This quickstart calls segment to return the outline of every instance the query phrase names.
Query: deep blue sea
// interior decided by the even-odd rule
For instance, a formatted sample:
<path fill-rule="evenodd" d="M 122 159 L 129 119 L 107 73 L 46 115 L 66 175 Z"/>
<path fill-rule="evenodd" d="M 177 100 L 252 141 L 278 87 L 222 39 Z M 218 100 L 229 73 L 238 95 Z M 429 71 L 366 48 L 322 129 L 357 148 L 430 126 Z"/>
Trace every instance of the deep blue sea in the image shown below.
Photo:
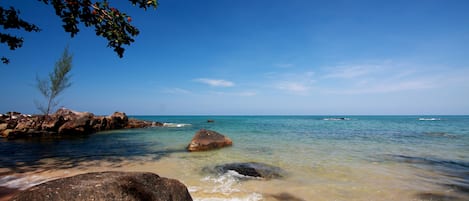
<path fill-rule="evenodd" d="M 166 122 L 164 127 L 103 132 L 84 137 L 66 139 L 0 140 L 0 186 L 23 188 L 55 178 L 93 171 L 117 170 L 132 171 L 150 171 L 165 177 L 175 178 L 186 184 L 195 200 L 366 200 L 469 200 L 469 116 L 133 116 L 139 119 Z M 232 171 L 219 176 L 202 171 L 206 167 L 233 162 L 260 162 L 279 167 L 287 172 L 287 176 L 281 179 L 244 179 Z M 196 132 L 202 128 L 216 131 L 233 139 L 233 146 L 213 151 L 192 153 L 186 152 L 185 148 Z M 208 123 L 207 119 L 213 119 L 215 123 Z"/>

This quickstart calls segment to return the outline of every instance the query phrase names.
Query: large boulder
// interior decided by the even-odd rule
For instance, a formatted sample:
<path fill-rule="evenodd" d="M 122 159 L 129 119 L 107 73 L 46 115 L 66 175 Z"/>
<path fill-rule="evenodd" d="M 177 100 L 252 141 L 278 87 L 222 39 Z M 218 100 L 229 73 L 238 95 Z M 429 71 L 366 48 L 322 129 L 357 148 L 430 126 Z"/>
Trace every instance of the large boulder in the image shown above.
<path fill-rule="evenodd" d="M 227 173 L 229 171 L 234 171 L 241 175 L 249 177 L 255 177 L 259 178 L 270 179 L 281 178 L 285 176 L 286 174 L 284 170 L 278 167 L 262 163 L 254 162 L 248 162 L 246 163 L 230 163 L 226 164 L 218 165 L 214 167 L 208 167 L 204 168 L 204 171 L 212 173 L 223 174 Z"/>
<path fill-rule="evenodd" d="M 189 151 L 205 151 L 209 150 L 216 149 L 232 145 L 232 140 L 229 138 L 221 134 L 214 131 L 209 130 L 201 129 L 195 135 L 187 147 L 188 152 Z"/>
<path fill-rule="evenodd" d="M 164 178 L 152 173 L 140 172 L 97 172 L 95 173 L 88 173 L 66 178 L 59 179 L 47 182 L 30 188 L 14 196 L 11 200 L 14 201 L 50 201 L 48 200 L 63 201 L 99 200 L 126 201 L 139 201 L 143 200 L 154 201 L 193 201 L 185 185 L 178 181 L 173 179 Z"/>

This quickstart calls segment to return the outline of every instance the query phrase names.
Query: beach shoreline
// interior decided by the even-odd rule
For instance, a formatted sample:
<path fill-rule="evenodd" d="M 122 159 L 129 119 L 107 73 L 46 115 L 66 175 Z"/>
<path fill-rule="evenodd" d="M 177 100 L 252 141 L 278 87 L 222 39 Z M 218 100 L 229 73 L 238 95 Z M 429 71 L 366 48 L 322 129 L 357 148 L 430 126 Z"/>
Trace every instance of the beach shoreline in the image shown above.
<path fill-rule="evenodd" d="M 10 169 L 4 168 L 2 178 L 12 176 L 4 186 L 9 187 L 25 187 L 50 180 L 89 172 L 110 171 L 124 171 L 151 172 L 164 177 L 177 179 L 186 185 L 195 200 L 270 200 L 275 201 L 289 195 L 302 200 L 399 200 L 425 200 L 445 198 L 451 198 L 463 200 L 469 196 L 457 189 L 464 189 L 464 185 L 457 186 L 454 182 L 460 180 L 464 182 L 464 176 L 457 173 L 468 169 L 465 145 L 466 134 L 456 132 L 465 126 L 466 120 L 419 121 L 418 118 L 398 117 L 380 119 L 375 117 L 342 121 L 328 121 L 318 117 L 230 117 L 216 118 L 216 123 L 206 123 L 206 117 L 150 117 L 149 121 L 158 119 L 164 122 L 185 123 L 184 127 L 157 127 L 153 128 L 109 131 L 94 134 L 85 138 L 42 142 L 38 141 L 2 141 L 3 145 L 12 146 L 16 144 L 26 151 L 31 148 L 30 153 L 36 153 L 31 146 L 45 145 L 35 149 L 43 151 L 38 159 L 31 158 L 29 163 L 25 155 L 10 155 L 18 158 L 9 162 L 3 159 L 2 164 L 9 164 Z M 235 162 L 260 162 L 279 167 L 287 171 L 287 177 L 267 180 L 260 179 L 246 180 L 231 172 L 224 174 L 213 174 L 202 171 L 205 167 Z M 233 146 L 214 151 L 190 153 L 185 148 L 194 134 L 202 127 L 219 131 L 233 139 Z M 442 130 L 441 126 L 449 123 L 454 122 L 449 128 L 454 130 Z M 358 133 L 350 128 L 362 128 Z M 409 125 L 413 125 L 412 130 L 408 131 Z M 425 146 L 431 143 L 433 147 Z"/>

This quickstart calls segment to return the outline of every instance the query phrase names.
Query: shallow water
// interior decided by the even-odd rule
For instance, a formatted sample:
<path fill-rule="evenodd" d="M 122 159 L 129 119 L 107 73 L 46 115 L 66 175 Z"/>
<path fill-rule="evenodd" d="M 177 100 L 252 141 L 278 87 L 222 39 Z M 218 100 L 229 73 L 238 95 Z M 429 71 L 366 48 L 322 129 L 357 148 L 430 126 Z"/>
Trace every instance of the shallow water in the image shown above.
<path fill-rule="evenodd" d="M 165 177 L 175 178 L 186 184 L 195 200 L 400 200 L 469 200 L 469 116 L 348 116 L 344 117 L 326 116 L 137 116 L 141 119 L 171 123 L 169 127 L 114 131 L 100 133 L 80 138 L 60 140 L 56 139 L 0 141 L 0 186 L 23 188 L 52 179 L 92 171 L 122 170 L 129 171 L 146 171 L 153 172 Z M 281 179 L 242 179 L 235 171 L 222 175 L 211 174 L 201 171 L 204 167 L 233 162 L 260 162 L 280 167 L 287 172 L 287 176 Z M 235 144 L 231 147 L 209 152 L 188 153 L 184 150 L 196 131 L 202 128 L 214 130 L 230 137 Z M 214 119 L 215 123 L 207 123 L 207 119 Z"/>

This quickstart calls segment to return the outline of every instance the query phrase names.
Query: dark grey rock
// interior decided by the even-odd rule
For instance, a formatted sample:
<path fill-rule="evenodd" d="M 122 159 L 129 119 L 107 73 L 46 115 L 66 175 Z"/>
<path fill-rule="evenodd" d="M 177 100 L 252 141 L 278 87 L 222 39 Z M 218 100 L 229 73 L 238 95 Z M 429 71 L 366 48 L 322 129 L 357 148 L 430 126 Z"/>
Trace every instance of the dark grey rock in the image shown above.
<path fill-rule="evenodd" d="M 152 173 L 140 172 L 97 172 L 95 173 L 88 173 L 66 178 L 63 178 L 47 182 L 30 188 L 14 196 L 11 201 L 47 201 L 51 200 L 60 201 L 78 201 L 87 200 L 102 201 L 106 200 L 113 201 L 193 201 L 185 185 L 178 181 L 173 179 L 164 178 Z"/>
<path fill-rule="evenodd" d="M 205 172 L 223 174 L 229 171 L 235 171 L 243 176 L 254 177 L 269 179 L 281 178 L 285 176 L 286 172 L 281 168 L 266 164 L 262 163 L 252 162 L 246 163 L 232 163 L 220 165 L 211 168 L 209 167 L 204 168 Z"/>

